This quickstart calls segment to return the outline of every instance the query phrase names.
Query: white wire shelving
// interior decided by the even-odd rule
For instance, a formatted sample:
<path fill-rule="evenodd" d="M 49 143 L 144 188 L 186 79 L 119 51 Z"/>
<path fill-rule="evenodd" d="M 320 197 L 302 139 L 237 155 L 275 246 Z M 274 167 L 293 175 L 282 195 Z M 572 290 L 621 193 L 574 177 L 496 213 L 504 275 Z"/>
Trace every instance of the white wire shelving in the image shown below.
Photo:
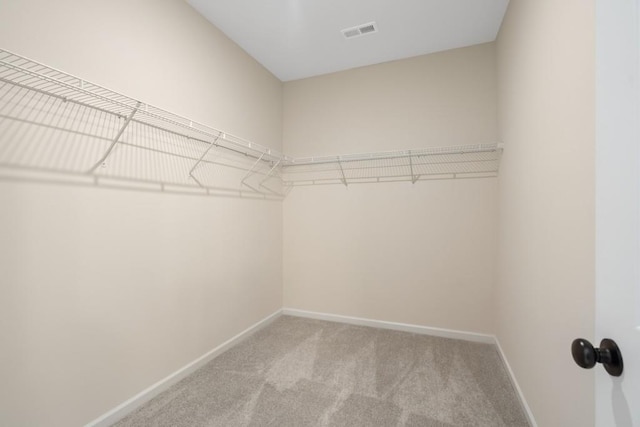
<path fill-rule="evenodd" d="M 129 184 L 168 191 L 186 191 L 198 193 L 280 198 L 284 195 L 278 167 L 286 157 L 278 152 L 141 102 L 7 51 L 0 50 L 0 167 L 6 170 L 63 175 L 104 185 L 122 185 Z"/>
<path fill-rule="evenodd" d="M 310 158 L 292 158 L 276 151 L 152 106 L 26 58 L 0 49 L 0 173 L 3 178 L 70 180 L 77 183 L 200 194 L 283 199 L 294 186 L 322 184 L 341 184 L 436 179 L 489 177 L 497 175 L 502 147 L 496 144 L 450 147 Z"/>
<path fill-rule="evenodd" d="M 441 179 L 482 178 L 497 176 L 502 149 L 501 144 L 488 144 L 427 148 L 423 149 L 357 154 L 350 155 L 292 159 L 284 164 L 282 174 L 284 186 L 293 186 L 335 184 L 370 183 L 404 181 L 416 182 L 420 180 Z"/>

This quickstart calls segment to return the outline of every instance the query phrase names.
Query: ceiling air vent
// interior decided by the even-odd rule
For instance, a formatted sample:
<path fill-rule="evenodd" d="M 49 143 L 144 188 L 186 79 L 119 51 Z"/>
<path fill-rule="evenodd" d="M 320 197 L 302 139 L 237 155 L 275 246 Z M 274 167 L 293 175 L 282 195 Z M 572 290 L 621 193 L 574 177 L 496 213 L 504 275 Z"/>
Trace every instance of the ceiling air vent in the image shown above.
<path fill-rule="evenodd" d="M 344 37 L 348 39 L 357 37 L 368 34 L 372 34 L 377 32 L 377 27 L 375 22 L 369 22 L 371 23 L 362 24 L 358 26 L 345 29 L 341 30 Z"/>

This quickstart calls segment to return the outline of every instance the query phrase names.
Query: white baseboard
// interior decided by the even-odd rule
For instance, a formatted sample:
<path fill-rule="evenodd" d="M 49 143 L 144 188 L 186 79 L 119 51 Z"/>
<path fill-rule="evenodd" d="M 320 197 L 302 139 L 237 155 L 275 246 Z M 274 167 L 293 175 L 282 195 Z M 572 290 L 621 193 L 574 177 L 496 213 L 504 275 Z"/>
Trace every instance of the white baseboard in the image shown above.
<path fill-rule="evenodd" d="M 156 396 L 195 371 L 231 347 L 268 325 L 282 315 L 286 315 L 364 326 L 415 333 L 420 334 L 492 344 L 496 346 L 519 398 L 525 413 L 532 427 L 538 427 L 536 422 L 497 338 L 492 335 L 423 326 L 346 316 L 286 308 L 279 310 L 223 343 L 202 356 L 144 390 L 98 418 L 88 423 L 85 427 L 108 427 L 121 419 Z"/>
<path fill-rule="evenodd" d="M 105 427 L 110 426 L 170 387 L 189 375 L 228 349 L 259 330 L 267 326 L 282 314 L 282 310 L 279 310 L 233 337 L 200 357 L 144 390 L 98 418 L 88 423 L 85 427 Z"/>
<path fill-rule="evenodd" d="M 401 331 L 447 338 L 459 339 L 469 341 L 494 344 L 496 338 L 492 335 L 438 328 L 391 322 L 369 319 L 322 313 L 301 310 L 288 308 L 283 308 L 282 314 L 287 315 L 349 324 Z"/>
<path fill-rule="evenodd" d="M 531 426 L 532 427 L 538 427 L 532 412 L 528 404 L 510 366 L 497 337 L 494 337 L 494 341 L 503 362 L 506 367 L 513 386 L 517 393 L 521 404 Z"/>

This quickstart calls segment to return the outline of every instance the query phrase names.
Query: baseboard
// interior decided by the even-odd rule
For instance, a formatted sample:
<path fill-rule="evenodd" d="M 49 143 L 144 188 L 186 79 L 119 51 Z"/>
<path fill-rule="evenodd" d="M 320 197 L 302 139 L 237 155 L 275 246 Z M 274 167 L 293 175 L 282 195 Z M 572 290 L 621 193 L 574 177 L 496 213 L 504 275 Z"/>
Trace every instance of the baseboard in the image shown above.
<path fill-rule="evenodd" d="M 238 334 L 200 357 L 144 390 L 138 394 L 96 419 L 88 423 L 85 427 L 105 427 L 110 426 L 170 387 L 189 375 L 228 349 L 259 330 L 267 326 L 282 314 L 282 310 L 279 310 Z"/>
<path fill-rule="evenodd" d="M 287 308 L 283 308 L 282 314 L 287 315 L 349 324 L 401 331 L 434 336 L 477 342 L 495 344 L 495 337 L 492 335 L 454 330 L 400 323 L 384 321 L 362 318 L 323 313 Z"/>
<path fill-rule="evenodd" d="M 531 426 L 532 427 L 538 427 L 532 412 L 517 381 L 504 352 L 501 346 L 497 337 L 494 337 L 494 341 L 499 353 L 502 360 L 507 370 L 513 386 L 517 393 L 523 410 L 525 413 Z"/>
<path fill-rule="evenodd" d="M 277 311 L 260 321 L 183 367 L 139 393 L 98 418 L 88 423 L 85 427 L 108 427 L 121 419 L 156 396 L 195 371 L 231 347 L 268 325 L 282 315 L 286 315 L 342 323 L 415 333 L 484 343 L 495 344 L 518 396 L 523 409 L 532 427 L 538 427 L 536 422 L 499 342 L 497 338 L 492 335 L 393 322 L 323 313 L 288 308 L 284 308 Z"/>

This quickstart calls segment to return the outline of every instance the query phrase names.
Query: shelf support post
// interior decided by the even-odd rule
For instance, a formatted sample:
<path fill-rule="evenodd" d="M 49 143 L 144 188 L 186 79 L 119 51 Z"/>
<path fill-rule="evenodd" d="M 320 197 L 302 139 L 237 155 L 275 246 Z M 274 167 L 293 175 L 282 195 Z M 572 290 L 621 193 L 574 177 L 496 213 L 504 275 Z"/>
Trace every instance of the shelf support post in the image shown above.
<path fill-rule="evenodd" d="M 412 157 L 411 149 L 410 151 L 409 149 L 408 154 L 410 166 L 411 180 L 412 184 L 415 184 L 419 177 L 419 175 L 416 176 L 414 173 Z"/>
<path fill-rule="evenodd" d="M 339 155 L 338 158 L 338 164 L 342 177 L 342 181 L 346 188 L 348 185 L 344 171 L 340 159 Z"/>
<path fill-rule="evenodd" d="M 214 140 L 204 152 L 194 165 L 190 170 L 189 172 L 189 176 L 201 187 L 203 187 L 199 180 L 197 180 L 193 174 L 193 173 L 197 167 L 202 161 L 212 148 L 212 147 L 217 146 L 217 142 L 220 137 L 224 138 L 224 133 L 222 133 L 217 136 L 216 136 Z"/>
<path fill-rule="evenodd" d="M 263 152 L 261 155 L 251 167 L 244 176 L 241 181 L 241 186 L 244 185 L 261 194 L 263 193 L 259 191 L 259 190 L 250 185 L 245 182 L 250 176 L 254 174 L 253 170 L 263 158 L 266 153 L 267 152 Z"/>
<path fill-rule="evenodd" d="M 101 165 L 104 164 L 119 141 L 119 140 L 131 121 L 138 110 L 141 104 L 142 103 L 138 101 L 135 108 L 132 111 L 127 118 L 125 122 L 113 140 L 110 146 L 100 160 L 93 165 L 91 169 L 89 169 L 88 173 L 94 173 L 97 168 Z"/>
<path fill-rule="evenodd" d="M 270 192 L 279 196 L 283 195 L 271 189 L 265 185 L 264 184 L 271 176 L 272 174 L 280 164 L 282 160 L 280 158 L 269 171 L 265 177 L 260 183 L 259 185 L 260 187 L 265 189 Z"/>

